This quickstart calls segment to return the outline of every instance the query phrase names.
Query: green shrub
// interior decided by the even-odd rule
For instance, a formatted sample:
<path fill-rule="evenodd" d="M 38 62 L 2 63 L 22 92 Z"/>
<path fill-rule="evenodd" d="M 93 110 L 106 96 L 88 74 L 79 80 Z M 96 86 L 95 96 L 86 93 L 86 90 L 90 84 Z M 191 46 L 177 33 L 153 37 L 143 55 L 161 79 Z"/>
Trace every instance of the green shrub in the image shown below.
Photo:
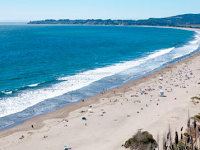
<path fill-rule="evenodd" d="M 200 100 L 200 98 L 195 96 L 195 97 L 190 98 L 193 100 L 195 99 Z"/>
<path fill-rule="evenodd" d="M 196 115 L 194 116 L 198 119 L 200 119 L 200 115 Z"/>
<path fill-rule="evenodd" d="M 188 133 L 184 133 L 184 136 L 189 137 L 189 134 Z"/>
<path fill-rule="evenodd" d="M 134 135 L 134 136 L 125 142 L 124 147 L 126 148 L 130 148 L 131 150 L 135 149 L 140 150 L 145 150 L 147 149 L 152 150 L 158 147 L 158 144 L 157 143 L 151 134 L 150 134 L 146 131 L 143 132 L 139 131 Z"/>

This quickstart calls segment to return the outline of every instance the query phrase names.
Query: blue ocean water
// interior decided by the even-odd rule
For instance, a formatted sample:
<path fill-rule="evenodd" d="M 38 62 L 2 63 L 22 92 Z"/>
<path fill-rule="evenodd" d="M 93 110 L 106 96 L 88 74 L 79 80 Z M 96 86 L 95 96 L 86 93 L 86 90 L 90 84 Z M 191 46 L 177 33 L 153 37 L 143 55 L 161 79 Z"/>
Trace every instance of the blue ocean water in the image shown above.
<path fill-rule="evenodd" d="M 86 97 L 92 96 L 103 91 L 119 86 L 127 82 L 135 79 L 154 70 L 165 66 L 189 55 L 199 51 L 200 33 L 191 31 L 177 29 L 165 28 L 134 27 L 116 26 L 79 26 L 45 25 L 0 25 L 0 130 L 11 127 L 28 119 L 51 111 L 79 101 Z"/>

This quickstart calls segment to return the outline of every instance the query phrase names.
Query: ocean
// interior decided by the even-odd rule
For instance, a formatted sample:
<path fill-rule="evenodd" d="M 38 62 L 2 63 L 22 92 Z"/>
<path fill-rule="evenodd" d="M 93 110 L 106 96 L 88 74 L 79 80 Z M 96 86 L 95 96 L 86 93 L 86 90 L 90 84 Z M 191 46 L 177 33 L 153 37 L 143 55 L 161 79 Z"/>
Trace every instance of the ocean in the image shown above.
<path fill-rule="evenodd" d="M 22 123 L 28 119 L 38 116 L 77 102 L 83 99 L 124 84 L 128 82 L 155 71 L 189 56 L 199 51 L 200 37 L 200 32 L 168 28 L 146 27 L 118 26 L 80 26 L 58 25 L 0 25 L 0 130 L 6 129 Z"/>

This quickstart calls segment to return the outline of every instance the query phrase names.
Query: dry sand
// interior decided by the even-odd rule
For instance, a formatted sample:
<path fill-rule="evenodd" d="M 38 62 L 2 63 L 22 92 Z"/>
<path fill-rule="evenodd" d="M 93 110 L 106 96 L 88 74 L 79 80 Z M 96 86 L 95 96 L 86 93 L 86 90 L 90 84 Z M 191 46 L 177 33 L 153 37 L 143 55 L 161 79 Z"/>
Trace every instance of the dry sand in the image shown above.
<path fill-rule="evenodd" d="M 106 92 L 84 100 L 84 102 L 80 102 L 60 109 L 42 116 L 31 119 L 22 124 L 10 129 L 6 130 L 0 132 L 0 150 L 63 150 L 65 145 L 75 150 L 121 150 L 125 149 L 121 145 L 140 129 L 151 133 L 156 140 L 158 135 L 159 135 L 160 146 L 162 143 L 162 136 L 168 131 L 168 127 L 170 124 L 173 133 L 180 130 L 182 126 L 186 129 L 188 114 L 188 108 L 190 112 L 190 117 L 200 113 L 200 105 L 192 102 L 191 97 L 196 96 L 200 96 L 200 68 L 200 53 L 164 68 L 154 73 L 138 79 L 136 81 L 130 82 L 120 87 L 107 91 Z M 162 89 L 164 92 L 164 97 L 160 97 L 159 93 Z M 82 120 L 82 117 L 86 117 L 88 120 Z M 18 139 L 23 135 L 24 139 Z M 33 123 L 34 128 L 30 127 Z M 191 70 L 193 74 L 189 74 Z M 163 80 L 159 80 L 161 76 Z"/>

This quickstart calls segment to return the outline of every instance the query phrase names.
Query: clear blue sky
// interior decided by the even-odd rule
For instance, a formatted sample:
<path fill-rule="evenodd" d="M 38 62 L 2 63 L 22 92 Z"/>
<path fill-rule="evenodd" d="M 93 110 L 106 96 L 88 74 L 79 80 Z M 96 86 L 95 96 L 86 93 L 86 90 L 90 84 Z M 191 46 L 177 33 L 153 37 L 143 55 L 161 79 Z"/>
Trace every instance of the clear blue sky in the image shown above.
<path fill-rule="evenodd" d="M 188 13 L 200 13 L 200 0 L 0 0 L 0 22 L 23 21 L 37 20 L 50 19 L 107 19 L 146 19 L 152 17 L 164 17 Z"/>

